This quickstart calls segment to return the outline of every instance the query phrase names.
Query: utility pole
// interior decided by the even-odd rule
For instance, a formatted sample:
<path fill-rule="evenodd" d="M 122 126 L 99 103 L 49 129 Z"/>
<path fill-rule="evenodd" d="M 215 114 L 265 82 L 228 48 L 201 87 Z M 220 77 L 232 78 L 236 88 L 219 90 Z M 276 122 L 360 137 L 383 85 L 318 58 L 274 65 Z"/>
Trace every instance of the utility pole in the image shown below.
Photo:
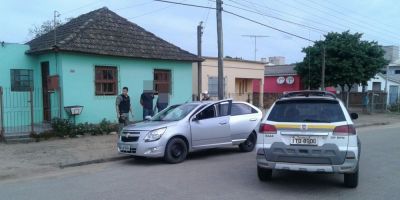
<path fill-rule="evenodd" d="M 254 38 L 254 61 L 257 61 L 257 38 L 263 38 L 268 37 L 270 36 L 262 35 L 242 35 L 243 37 L 247 37 Z"/>
<path fill-rule="evenodd" d="M 57 37 L 56 33 L 57 23 L 57 17 L 61 16 L 60 15 L 60 13 L 58 11 L 54 10 L 54 17 L 53 21 L 54 29 L 54 46 L 58 45 L 57 44 L 56 35 Z"/>
<path fill-rule="evenodd" d="M 222 0 L 216 0 L 216 11 L 217 25 L 217 29 L 218 49 L 218 99 L 221 100 L 224 98 L 224 87 L 223 64 L 223 41 L 222 22 Z"/>
<path fill-rule="evenodd" d="M 322 48 L 322 70 L 321 85 L 321 90 L 324 91 L 325 91 L 325 59 L 326 55 L 325 46 L 323 43 Z"/>
<path fill-rule="evenodd" d="M 197 27 L 197 45 L 198 57 L 201 58 L 202 56 L 202 43 L 203 25 L 202 27 L 203 22 L 201 21 Z M 198 100 L 200 100 L 200 95 L 202 91 L 202 61 L 198 61 Z"/>

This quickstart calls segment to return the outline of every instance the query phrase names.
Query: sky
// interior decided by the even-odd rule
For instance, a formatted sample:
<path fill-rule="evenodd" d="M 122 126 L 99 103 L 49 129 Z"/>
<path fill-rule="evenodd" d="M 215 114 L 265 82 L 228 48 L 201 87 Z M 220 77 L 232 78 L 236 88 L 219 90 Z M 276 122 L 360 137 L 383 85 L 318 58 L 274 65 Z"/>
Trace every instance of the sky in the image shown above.
<path fill-rule="evenodd" d="M 363 40 L 376 41 L 381 45 L 400 45 L 400 1 L 396 0 L 223 0 L 223 9 L 266 25 L 265 26 L 248 21 L 224 12 L 222 17 L 223 31 L 224 56 L 239 57 L 250 60 L 255 60 L 255 44 L 253 39 L 243 35 L 252 35 L 269 36 L 257 38 L 256 60 L 273 56 L 284 56 L 287 63 L 299 62 L 303 60 L 304 55 L 301 51 L 303 47 L 310 46 L 312 42 L 266 27 L 269 26 L 313 41 L 323 39 L 325 34 L 329 32 L 342 32 L 348 30 L 353 33 L 358 32 L 364 34 Z M 28 0 L 0 0 L 0 41 L 15 43 L 25 43 L 33 37 L 28 31 L 36 25 L 40 25 L 45 21 L 53 19 L 53 14 L 55 10 L 60 13 L 59 19 L 63 20 L 80 15 L 105 6 L 119 15 L 140 26 L 169 42 L 174 44 L 187 51 L 197 54 L 197 26 L 202 20 L 204 25 L 203 42 L 202 48 L 204 56 L 217 56 L 217 46 L 216 13 L 214 9 L 191 7 L 147 0 Z M 210 7 L 215 7 L 215 0 L 169 0 L 171 1 Z"/>

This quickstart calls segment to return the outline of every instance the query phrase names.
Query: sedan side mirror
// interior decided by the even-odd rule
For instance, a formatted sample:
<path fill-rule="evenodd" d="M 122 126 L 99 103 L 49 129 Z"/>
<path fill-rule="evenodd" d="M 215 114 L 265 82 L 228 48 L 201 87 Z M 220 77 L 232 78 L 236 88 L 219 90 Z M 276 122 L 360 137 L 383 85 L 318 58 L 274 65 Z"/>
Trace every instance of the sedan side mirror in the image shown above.
<path fill-rule="evenodd" d="M 358 119 L 358 114 L 356 113 L 351 113 L 350 116 L 352 120 L 354 120 Z"/>
<path fill-rule="evenodd" d="M 146 121 L 151 120 L 152 117 L 150 116 L 145 116 L 145 120 L 148 120 Z"/>

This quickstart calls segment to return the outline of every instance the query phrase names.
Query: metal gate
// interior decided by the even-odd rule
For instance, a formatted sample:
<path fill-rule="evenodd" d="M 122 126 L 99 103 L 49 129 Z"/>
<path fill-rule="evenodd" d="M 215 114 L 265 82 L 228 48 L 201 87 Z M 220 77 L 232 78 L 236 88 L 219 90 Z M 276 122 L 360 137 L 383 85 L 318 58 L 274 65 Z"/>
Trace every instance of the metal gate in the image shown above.
<path fill-rule="evenodd" d="M 52 117 L 58 117 L 60 113 L 59 102 L 59 92 L 53 92 L 49 93 L 51 104 L 51 111 L 43 111 L 43 92 L 48 93 L 40 88 L 35 88 L 28 91 L 12 91 L 11 88 L 6 88 L 0 87 L 0 129 L 3 137 L 24 136 L 34 133 L 39 133 L 44 131 L 50 129 L 50 123 L 43 120 L 43 112 L 50 112 Z"/>

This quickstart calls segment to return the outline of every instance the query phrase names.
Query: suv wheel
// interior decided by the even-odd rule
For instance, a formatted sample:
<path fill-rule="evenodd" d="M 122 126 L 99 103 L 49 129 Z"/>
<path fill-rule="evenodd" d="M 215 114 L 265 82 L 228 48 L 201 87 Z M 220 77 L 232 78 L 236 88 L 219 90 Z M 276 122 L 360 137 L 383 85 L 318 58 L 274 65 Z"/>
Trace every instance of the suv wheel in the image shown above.
<path fill-rule="evenodd" d="M 243 143 L 239 144 L 239 147 L 240 151 L 245 152 L 250 152 L 254 150 L 257 140 L 256 134 L 253 131 Z"/>
<path fill-rule="evenodd" d="M 272 171 L 273 173 L 272 169 L 267 169 L 259 167 L 257 167 L 257 172 L 259 180 L 264 181 L 268 181 L 272 179 Z"/>
<path fill-rule="evenodd" d="M 188 149 L 186 144 L 185 141 L 180 138 L 173 138 L 167 143 L 166 148 L 164 158 L 165 161 L 172 164 L 183 162 L 185 160 L 188 153 Z"/>
<path fill-rule="evenodd" d="M 359 172 L 358 170 L 353 173 L 345 174 L 344 175 L 344 183 L 346 187 L 352 188 L 356 188 L 358 185 L 358 176 Z"/>

